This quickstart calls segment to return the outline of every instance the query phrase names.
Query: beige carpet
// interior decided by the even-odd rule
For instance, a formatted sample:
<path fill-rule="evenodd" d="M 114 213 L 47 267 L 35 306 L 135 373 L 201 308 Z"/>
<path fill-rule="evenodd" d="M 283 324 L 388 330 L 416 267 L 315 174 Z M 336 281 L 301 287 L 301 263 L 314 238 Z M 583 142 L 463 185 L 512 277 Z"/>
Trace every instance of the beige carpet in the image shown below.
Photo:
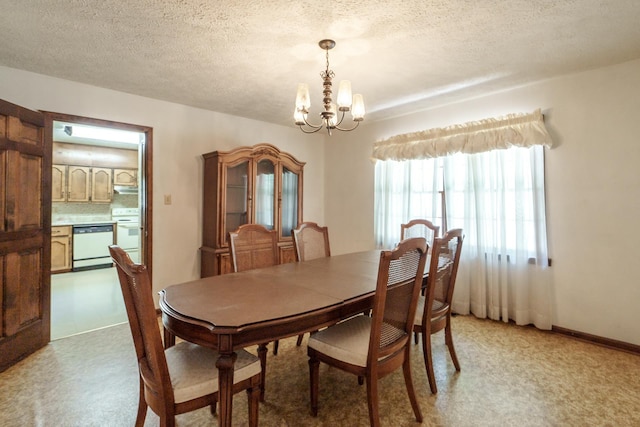
<path fill-rule="evenodd" d="M 454 320 L 454 339 L 463 372 L 456 373 L 443 343 L 442 332 L 434 337 L 435 367 L 439 390 L 438 395 L 431 395 L 426 379 L 420 345 L 413 345 L 412 359 L 415 384 L 426 426 L 640 426 L 640 356 L 600 347 L 529 327 L 521 327 L 459 315 Z M 0 426 L 132 426 L 135 419 L 138 383 L 135 358 L 129 330 L 126 324 L 56 341 L 0 375 Z M 308 397 L 308 370 L 305 338 L 302 347 L 295 347 L 295 337 L 280 341 L 279 355 L 268 357 L 266 402 L 260 406 L 260 426 L 368 426 L 365 386 L 359 386 L 355 377 L 321 364 L 319 415 L 316 419 L 309 414 Z M 380 406 L 383 426 L 417 426 L 404 387 L 403 375 L 399 371 L 380 381 Z M 178 416 L 179 426 L 209 426 L 218 424 L 206 409 Z M 234 425 L 246 425 L 247 403 L 245 393 L 234 396 Z M 149 410 L 145 426 L 158 426 L 158 418 Z"/>

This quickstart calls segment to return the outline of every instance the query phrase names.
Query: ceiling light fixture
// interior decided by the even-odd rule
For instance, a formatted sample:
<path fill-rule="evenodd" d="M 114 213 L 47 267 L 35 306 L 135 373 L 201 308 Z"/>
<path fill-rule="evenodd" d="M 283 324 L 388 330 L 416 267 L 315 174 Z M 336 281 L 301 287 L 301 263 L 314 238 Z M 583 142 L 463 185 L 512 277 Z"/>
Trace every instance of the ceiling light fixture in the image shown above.
<path fill-rule="evenodd" d="M 122 130 L 109 128 L 104 128 L 89 126 L 76 125 L 70 126 L 64 126 L 64 131 L 67 135 L 79 138 L 83 138 L 108 141 L 118 142 L 132 144 L 139 144 L 141 141 L 140 133 L 136 132 Z"/>
<path fill-rule="evenodd" d="M 326 70 L 320 73 L 323 80 L 323 97 L 324 110 L 320 114 L 322 122 L 317 126 L 306 121 L 310 106 L 310 101 L 308 84 L 304 83 L 298 84 L 294 116 L 295 124 L 299 126 L 304 133 L 314 133 L 326 126 L 329 136 L 334 128 L 340 131 L 351 131 L 358 127 L 359 123 L 364 120 L 365 110 L 362 94 L 355 94 L 352 98 L 351 85 L 351 81 L 345 80 L 340 82 L 337 100 L 337 106 L 332 101 L 332 80 L 335 76 L 334 72 L 329 69 L 329 50 L 335 47 L 335 41 L 327 39 L 318 42 L 320 48 L 326 50 Z M 346 129 L 340 127 L 347 111 L 351 111 L 352 117 L 355 124 L 352 128 Z M 342 113 L 338 121 L 338 111 Z M 305 125 L 312 129 L 304 129 Z"/>

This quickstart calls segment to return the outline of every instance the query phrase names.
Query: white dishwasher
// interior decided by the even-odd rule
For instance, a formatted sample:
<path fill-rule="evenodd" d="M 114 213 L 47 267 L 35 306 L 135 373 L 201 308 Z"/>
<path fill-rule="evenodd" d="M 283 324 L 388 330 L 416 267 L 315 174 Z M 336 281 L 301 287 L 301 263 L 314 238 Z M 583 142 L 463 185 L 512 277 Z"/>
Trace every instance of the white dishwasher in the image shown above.
<path fill-rule="evenodd" d="M 108 246 L 114 244 L 114 224 L 87 224 L 85 225 L 73 225 L 73 260 L 72 271 L 82 271 L 84 270 L 113 267 L 113 264 L 109 253 Z"/>

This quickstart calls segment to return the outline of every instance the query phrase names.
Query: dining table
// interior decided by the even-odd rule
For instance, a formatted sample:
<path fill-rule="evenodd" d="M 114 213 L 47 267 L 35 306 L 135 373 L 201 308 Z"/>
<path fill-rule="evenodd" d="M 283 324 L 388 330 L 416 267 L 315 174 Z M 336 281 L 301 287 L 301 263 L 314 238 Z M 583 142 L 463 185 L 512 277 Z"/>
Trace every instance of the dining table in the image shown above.
<path fill-rule="evenodd" d="M 169 286 L 161 291 L 159 302 L 165 334 L 165 347 L 175 343 L 175 337 L 215 349 L 219 355 L 216 365 L 219 371 L 219 426 L 231 426 L 235 351 L 255 344 L 259 345 L 325 327 L 371 308 L 375 291 L 381 250 L 373 250 L 327 257 L 228 274 L 208 277 Z"/>

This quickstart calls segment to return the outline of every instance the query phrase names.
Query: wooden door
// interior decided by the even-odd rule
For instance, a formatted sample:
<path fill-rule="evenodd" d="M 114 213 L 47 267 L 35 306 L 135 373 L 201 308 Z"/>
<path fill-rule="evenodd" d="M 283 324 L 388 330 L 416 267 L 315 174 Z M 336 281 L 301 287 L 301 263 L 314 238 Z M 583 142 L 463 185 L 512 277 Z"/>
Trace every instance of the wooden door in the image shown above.
<path fill-rule="evenodd" d="M 51 195 L 51 129 L 45 130 L 44 115 L 0 100 L 0 187 L 0 369 L 1 372 L 48 343 L 50 338 L 50 267 Z"/>

